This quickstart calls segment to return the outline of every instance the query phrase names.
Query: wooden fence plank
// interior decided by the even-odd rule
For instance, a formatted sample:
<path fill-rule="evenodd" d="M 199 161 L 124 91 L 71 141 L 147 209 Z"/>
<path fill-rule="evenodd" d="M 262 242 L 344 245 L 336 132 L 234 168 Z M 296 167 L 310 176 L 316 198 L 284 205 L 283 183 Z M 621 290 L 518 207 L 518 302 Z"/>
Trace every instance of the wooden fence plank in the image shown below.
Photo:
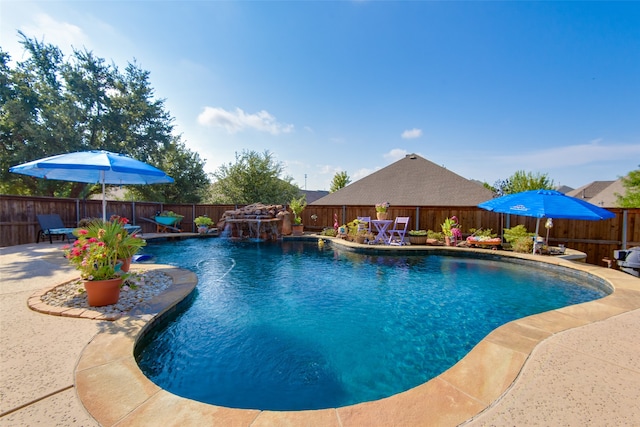
<path fill-rule="evenodd" d="M 85 200 L 61 198 L 0 195 L 0 247 L 10 246 L 35 242 L 39 227 L 36 214 L 59 213 L 66 227 L 76 227 L 78 219 L 102 216 L 102 200 Z M 627 209 L 610 208 L 617 217 L 602 221 L 592 221 L 553 219 L 553 228 L 549 230 L 549 242 L 555 245 L 560 243 L 588 254 L 587 262 L 603 266 L 602 258 L 606 257 L 612 258 L 614 250 L 621 249 L 625 237 L 628 247 L 640 245 L 640 208 Z M 456 215 L 465 233 L 471 228 L 489 228 L 499 234 L 509 221 L 511 227 L 522 224 L 531 232 L 535 231 L 536 218 L 499 214 L 481 209 L 475 206 L 462 207 L 420 206 L 393 206 L 389 209 L 390 217 L 407 216 L 411 218 L 410 229 L 416 228 L 418 224 L 420 229 L 440 231 L 440 224 L 448 217 Z M 184 216 L 181 227 L 185 231 L 195 231 L 193 220 L 198 216 L 205 214 L 217 222 L 227 210 L 232 210 L 238 207 L 233 205 L 211 205 L 171 204 L 154 202 L 108 201 L 107 212 L 129 218 L 132 224 L 141 226 L 143 233 L 155 232 L 155 226 L 138 219 L 142 217 L 152 218 L 158 212 L 169 210 Z M 375 206 L 318 206 L 310 205 L 302 212 L 302 220 L 306 231 L 320 231 L 334 226 L 334 215 L 337 215 L 339 226 L 361 216 L 375 217 Z M 540 235 L 546 237 L 545 219 L 540 222 Z M 623 235 L 623 219 L 625 210 L 627 219 L 626 236 Z"/>

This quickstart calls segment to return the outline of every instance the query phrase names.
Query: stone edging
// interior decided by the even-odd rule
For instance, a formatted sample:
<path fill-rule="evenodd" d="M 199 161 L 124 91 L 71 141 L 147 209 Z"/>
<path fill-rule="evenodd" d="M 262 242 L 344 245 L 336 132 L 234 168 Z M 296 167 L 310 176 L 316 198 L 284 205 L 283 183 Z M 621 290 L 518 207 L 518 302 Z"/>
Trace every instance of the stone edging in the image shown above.
<path fill-rule="evenodd" d="M 560 259 L 521 254 L 514 257 L 570 268 L 598 277 L 611 286 L 613 293 L 600 299 L 522 318 L 503 325 L 491 332 L 461 360 L 438 377 L 407 391 L 382 399 L 339 408 L 310 411 L 292 411 L 284 412 L 234 409 L 202 403 L 179 397 L 160 388 L 145 377 L 134 359 L 135 345 L 148 326 L 189 295 L 195 287 L 197 279 L 194 273 L 178 269 L 165 270 L 174 279 L 174 285 L 134 313 L 109 324 L 105 331 L 96 335 L 83 352 L 75 370 L 75 383 L 79 398 L 91 415 L 103 426 L 124 425 L 230 425 L 245 426 L 278 425 L 350 426 L 423 425 L 457 425 L 473 418 L 489 407 L 511 387 L 534 348 L 541 342 L 560 332 L 589 324 L 640 308 L 640 288 L 638 279 L 618 271 Z"/>

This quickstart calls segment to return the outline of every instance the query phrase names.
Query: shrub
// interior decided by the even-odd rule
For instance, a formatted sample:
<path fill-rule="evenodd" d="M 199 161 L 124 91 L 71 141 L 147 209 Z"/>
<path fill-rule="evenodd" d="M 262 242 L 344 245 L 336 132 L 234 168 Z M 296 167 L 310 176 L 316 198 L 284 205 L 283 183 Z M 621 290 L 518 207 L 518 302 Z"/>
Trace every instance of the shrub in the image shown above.
<path fill-rule="evenodd" d="M 322 236 L 336 237 L 336 230 L 333 228 L 325 228 L 321 233 Z"/>
<path fill-rule="evenodd" d="M 444 241 L 444 235 L 442 232 L 438 232 L 431 230 L 427 230 L 427 238 L 430 239 L 434 239 L 440 241 Z"/>
<path fill-rule="evenodd" d="M 509 243 L 513 245 L 519 239 L 525 237 L 529 238 L 533 237 L 534 233 L 528 233 L 524 225 L 518 225 L 509 229 L 504 229 L 504 239 Z"/>
<path fill-rule="evenodd" d="M 533 239 L 530 237 L 519 237 L 512 243 L 512 247 L 514 252 L 525 253 L 532 253 L 533 249 Z"/>

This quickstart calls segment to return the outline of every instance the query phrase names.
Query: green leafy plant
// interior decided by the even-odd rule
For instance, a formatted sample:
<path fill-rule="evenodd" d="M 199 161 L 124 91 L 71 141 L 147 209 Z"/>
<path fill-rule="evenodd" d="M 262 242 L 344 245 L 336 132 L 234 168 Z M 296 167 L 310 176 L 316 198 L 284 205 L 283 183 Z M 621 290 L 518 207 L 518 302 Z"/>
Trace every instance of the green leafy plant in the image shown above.
<path fill-rule="evenodd" d="M 133 234 L 129 234 L 128 230 L 125 229 L 126 234 L 120 232 L 121 237 L 118 247 L 118 259 L 127 259 L 132 257 L 138 252 L 140 248 L 146 245 L 146 241 L 138 235 Z M 114 223 L 118 223 L 123 227 L 130 222 L 127 218 L 114 215 L 110 217 L 110 222 Z"/>
<path fill-rule="evenodd" d="M 446 237 L 454 237 L 458 240 L 462 238 L 462 234 L 458 220 L 456 216 L 452 216 L 451 218 L 447 218 L 441 226 L 443 235 Z"/>
<path fill-rule="evenodd" d="M 207 216 L 199 216 L 194 219 L 194 223 L 199 227 L 203 227 L 204 226 L 209 227 L 213 224 L 213 220 Z"/>
<path fill-rule="evenodd" d="M 159 216 L 171 217 L 182 218 L 185 216 L 181 215 L 169 210 L 170 211 L 165 211 L 161 212 Z"/>
<path fill-rule="evenodd" d="M 428 234 L 429 233 L 425 230 L 410 230 L 409 233 L 410 236 L 427 236 Z"/>
<path fill-rule="evenodd" d="M 517 240 L 523 237 L 530 238 L 534 236 L 534 233 L 529 233 L 524 225 L 521 224 L 511 228 L 504 228 L 504 238 L 508 243 L 513 244 Z"/>
<path fill-rule="evenodd" d="M 390 207 L 390 203 L 388 202 L 383 202 L 381 203 L 377 203 L 375 206 L 376 212 L 380 212 L 382 213 L 387 212 L 388 208 Z"/>
<path fill-rule="evenodd" d="M 512 248 L 514 252 L 525 253 L 531 253 L 533 250 L 533 239 L 529 237 L 520 237 L 515 240 L 512 244 Z"/>
<path fill-rule="evenodd" d="M 472 235 L 478 238 L 496 238 L 497 234 L 496 233 L 492 233 L 492 229 L 485 229 L 479 228 L 481 229 L 470 228 L 469 231 Z"/>
<path fill-rule="evenodd" d="M 322 236 L 335 237 L 337 233 L 336 229 L 332 228 L 324 228 L 322 232 L 321 233 Z"/>
<path fill-rule="evenodd" d="M 427 238 L 429 239 L 433 239 L 441 242 L 444 241 L 444 235 L 442 232 L 438 232 L 431 230 L 427 230 Z"/>
<path fill-rule="evenodd" d="M 531 253 L 533 250 L 533 239 L 534 233 L 529 233 L 524 225 L 521 224 L 516 226 L 509 229 L 504 229 L 504 238 L 511 246 L 514 252 L 527 253 Z"/>
<path fill-rule="evenodd" d="M 301 225 L 302 223 L 301 215 L 307 205 L 306 199 L 306 195 L 303 194 L 300 198 L 294 198 L 290 201 L 289 205 L 294 215 L 294 224 Z"/>
<path fill-rule="evenodd" d="M 82 280 L 105 280 L 112 279 L 122 276 L 116 268 L 119 258 L 120 244 L 128 234 L 120 222 L 116 221 L 96 221 L 91 223 L 85 228 L 79 228 L 73 232 L 78 238 L 71 247 L 67 245 L 63 247 L 66 257 L 76 268 L 80 273 Z"/>

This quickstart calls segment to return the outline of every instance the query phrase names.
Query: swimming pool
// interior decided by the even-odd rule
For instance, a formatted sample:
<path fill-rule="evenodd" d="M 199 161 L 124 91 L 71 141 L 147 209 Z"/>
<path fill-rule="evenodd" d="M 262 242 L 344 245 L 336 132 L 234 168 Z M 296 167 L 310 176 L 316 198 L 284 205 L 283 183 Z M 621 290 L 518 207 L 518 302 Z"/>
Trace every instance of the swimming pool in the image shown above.
<path fill-rule="evenodd" d="M 194 270 L 199 276 L 198 293 L 188 309 L 148 334 L 137 348 L 137 360 L 145 374 L 164 389 L 181 396 L 222 406 L 279 410 L 293 410 L 335 407 L 382 398 L 411 388 L 436 376 L 454 364 L 490 331 L 511 320 L 532 314 L 605 296 L 596 286 L 580 286 L 584 279 L 528 266 L 488 259 L 461 258 L 435 255 L 408 255 L 384 256 L 360 254 L 326 246 L 322 251 L 314 242 L 254 243 L 235 243 L 222 239 L 196 239 L 148 246 L 145 252 L 154 252 L 158 261 Z"/>

